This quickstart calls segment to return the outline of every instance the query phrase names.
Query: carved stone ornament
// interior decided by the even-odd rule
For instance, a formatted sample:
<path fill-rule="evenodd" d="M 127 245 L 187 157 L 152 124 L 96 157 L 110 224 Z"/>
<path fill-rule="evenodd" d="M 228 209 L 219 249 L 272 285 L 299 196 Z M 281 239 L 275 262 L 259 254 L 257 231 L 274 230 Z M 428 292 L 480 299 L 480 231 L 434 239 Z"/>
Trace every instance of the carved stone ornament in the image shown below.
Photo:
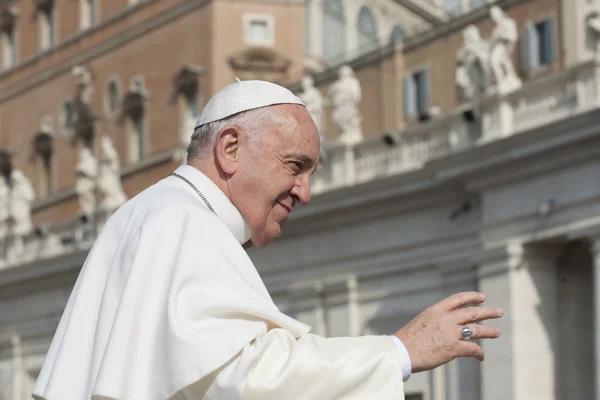
<path fill-rule="evenodd" d="M 98 163 L 90 148 L 84 147 L 80 150 L 79 161 L 76 167 L 76 180 L 75 191 L 78 197 L 81 210 L 85 215 L 90 216 L 94 214 L 96 210 L 96 180 L 98 172 Z"/>
<path fill-rule="evenodd" d="M 145 87 L 144 79 L 142 75 L 137 75 L 131 78 L 130 87 L 128 93 L 124 96 L 120 121 L 123 122 L 126 118 L 137 119 L 142 118 L 145 112 L 145 101 L 150 98 L 150 92 Z"/>
<path fill-rule="evenodd" d="M 0 153 L 0 248 L 3 258 L 10 263 L 17 261 L 25 254 L 24 238 L 33 230 L 31 219 L 31 205 L 35 198 L 35 194 L 31 182 L 20 170 L 13 168 L 12 163 L 12 158 L 13 152 L 8 150 L 2 150 Z"/>
<path fill-rule="evenodd" d="M 11 32 L 14 28 L 18 14 L 18 10 L 14 6 L 10 6 L 10 1 L 5 4 L 0 6 L 0 32 Z"/>
<path fill-rule="evenodd" d="M 95 133 L 94 124 L 97 117 L 93 114 L 91 106 L 93 91 L 93 81 L 91 72 L 86 67 L 80 66 L 75 66 L 72 71 L 76 86 L 77 92 L 74 102 L 74 109 L 75 107 L 73 129 L 74 133 L 73 137 L 73 141 L 82 140 L 87 147 L 91 147 Z"/>
<path fill-rule="evenodd" d="M 463 44 L 457 53 L 457 65 L 455 75 L 455 82 L 461 91 L 461 100 L 466 101 L 474 100 L 477 96 L 485 92 L 489 84 L 490 79 L 489 48 L 487 43 L 483 40 L 477 27 L 471 24 L 462 31 Z"/>
<path fill-rule="evenodd" d="M 201 67 L 191 65 L 187 65 L 182 67 L 173 80 L 173 84 L 175 93 L 184 95 L 187 97 L 195 95 L 198 91 L 198 78 L 206 73 L 205 69 Z"/>
<path fill-rule="evenodd" d="M 338 70 L 339 78 L 330 88 L 329 93 L 330 102 L 333 108 L 332 113 L 332 118 L 339 130 L 339 138 L 340 142 L 350 145 L 358 142 L 362 140 L 361 117 L 358 107 L 361 99 L 361 90 L 360 83 L 349 66 L 345 65 Z"/>
<path fill-rule="evenodd" d="M 321 160 L 326 160 L 326 153 L 325 149 L 327 140 L 323 131 L 323 118 L 324 108 L 326 101 L 319 90 L 314 85 L 314 81 L 312 77 L 307 75 L 302 78 L 301 81 L 302 92 L 298 93 L 298 96 L 305 105 L 307 110 L 314 121 L 320 135 L 321 147 Z"/>
<path fill-rule="evenodd" d="M 588 35 L 587 36 L 589 45 L 594 52 L 594 56 L 596 60 L 600 60 L 600 0 L 593 0 L 589 5 L 590 10 L 587 14 L 585 18 L 586 27 L 588 31 Z"/>
<path fill-rule="evenodd" d="M 243 80 L 259 79 L 281 84 L 286 79 L 288 70 L 291 64 L 291 60 L 270 48 L 264 47 L 251 47 L 229 58 L 230 64 L 234 71 L 236 76 Z"/>
<path fill-rule="evenodd" d="M 104 134 L 101 138 L 101 146 L 102 154 L 99 160 L 98 177 L 97 181 L 99 193 L 102 197 L 99 206 L 101 210 L 110 213 L 116 210 L 128 200 L 124 192 L 121 181 L 121 174 L 119 157 L 111 139 Z"/>
<path fill-rule="evenodd" d="M 518 29 L 515 21 L 510 18 L 497 6 L 491 6 L 490 11 L 490 18 L 496 24 L 488 41 L 481 38 L 478 28 L 472 24 L 463 30 L 463 44 L 457 54 L 457 63 L 455 77 L 455 82 L 461 91 L 462 101 L 471 102 L 476 102 L 480 94 L 487 92 L 492 88 L 498 93 L 504 94 L 519 89 L 522 83 L 514 68 L 512 57 L 518 37 Z"/>
<path fill-rule="evenodd" d="M 123 100 L 122 113 L 124 117 L 129 117 L 135 119 L 143 117 L 144 113 L 144 104 L 145 100 L 141 94 L 133 92 L 128 92 L 125 96 Z"/>
<path fill-rule="evenodd" d="M 34 0 L 35 3 L 38 10 L 48 11 L 52 9 L 54 5 L 54 0 Z"/>
<path fill-rule="evenodd" d="M 47 133 L 41 132 L 34 136 L 33 142 L 33 146 L 34 154 L 42 160 L 46 166 L 49 166 L 53 153 L 53 137 Z"/>

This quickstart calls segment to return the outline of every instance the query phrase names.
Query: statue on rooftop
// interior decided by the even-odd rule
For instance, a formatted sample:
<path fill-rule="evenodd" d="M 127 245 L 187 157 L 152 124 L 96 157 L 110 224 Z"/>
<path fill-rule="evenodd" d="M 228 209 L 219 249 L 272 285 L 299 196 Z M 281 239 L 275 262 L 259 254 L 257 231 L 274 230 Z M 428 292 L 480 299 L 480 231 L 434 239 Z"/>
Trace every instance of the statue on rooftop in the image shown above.
<path fill-rule="evenodd" d="M 123 190 L 121 181 L 119 156 L 114 146 L 112 141 L 109 137 L 105 135 L 101 137 L 101 144 L 102 154 L 99 160 L 98 179 L 98 189 L 103 198 L 100 204 L 100 209 L 106 212 L 111 213 L 116 210 L 128 200 Z"/>
<path fill-rule="evenodd" d="M 76 166 L 76 181 L 75 190 L 78 196 L 80 207 L 82 212 L 89 217 L 93 216 L 96 210 L 96 182 L 98 171 L 97 161 L 92 152 L 88 147 L 83 147 L 80 151 L 79 163 Z"/>
<path fill-rule="evenodd" d="M 521 87 L 521 81 L 514 68 L 512 57 L 518 37 L 518 31 L 515 21 L 510 18 L 497 6 L 491 6 L 490 11 L 490 18 L 496 25 L 493 30 L 489 40 L 483 39 L 477 27 L 473 25 L 467 27 L 462 31 L 463 43 L 457 54 L 457 63 L 455 77 L 455 82 L 461 91 L 463 101 L 476 103 L 480 95 L 486 92 L 491 88 L 495 89 L 497 93 L 508 93 Z"/>
<path fill-rule="evenodd" d="M 332 118 L 339 130 L 340 135 L 339 138 L 340 142 L 347 144 L 353 144 L 362 140 L 361 117 L 358 107 L 361 99 L 361 90 L 360 83 L 354 74 L 354 72 L 349 66 L 345 65 L 339 69 L 339 79 L 330 87 L 329 94 L 333 108 L 332 114 Z"/>

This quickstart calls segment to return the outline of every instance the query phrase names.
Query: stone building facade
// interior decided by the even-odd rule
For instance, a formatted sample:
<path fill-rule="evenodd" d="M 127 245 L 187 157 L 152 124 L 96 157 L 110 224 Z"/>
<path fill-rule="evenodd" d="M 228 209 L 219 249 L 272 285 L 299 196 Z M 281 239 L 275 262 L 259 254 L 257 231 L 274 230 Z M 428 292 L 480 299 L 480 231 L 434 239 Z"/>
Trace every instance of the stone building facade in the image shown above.
<path fill-rule="evenodd" d="M 276 303 L 286 312 L 313 326 L 313 332 L 329 336 L 392 333 L 426 306 L 455 291 L 478 289 L 486 292 L 489 302 L 505 308 L 501 340 L 485 344 L 487 361 L 457 360 L 433 372 L 413 375 L 406 387 L 411 400 L 600 399 L 600 260 L 598 253 L 600 194 L 597 181 L 600 130 L 596 128 L 600 103 L 599 26 L 600 5 L 584 0 L 415 1 L 411 0 L 279 0 L 255 2 L 214 0 L 80 0 L 0 0 L 0 170 L 19 170 L 31 181 L 36 197 L 31 206 L 32 229 L 21 240 L 24 251 L 17 252 L 11 235 L 3 241 L 0 271 L 0 398 L 20 400 L 27 398 L 78 272 L 110 209 L 100 209 L 95 184 L 101 166 L 118 166 L 117 184 L 107 185 L 129 199 L 179 166 L 194 120 L 210 96 L 235 79 L 265 79 L 284 84 L 306 99 L 320 124 L 324 141 L 321 165 L 314 178 L 312 205 L 294 212 L 280 240 L 263 251 L 249 250 Z"/>

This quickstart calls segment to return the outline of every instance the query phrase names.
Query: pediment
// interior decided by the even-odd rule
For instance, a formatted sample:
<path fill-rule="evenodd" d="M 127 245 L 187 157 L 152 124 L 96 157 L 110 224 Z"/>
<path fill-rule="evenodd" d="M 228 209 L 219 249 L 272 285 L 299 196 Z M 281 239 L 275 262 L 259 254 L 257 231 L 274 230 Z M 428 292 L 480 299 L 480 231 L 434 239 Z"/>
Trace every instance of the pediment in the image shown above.
<path fill-rule="evenodd" d="M 197 86 L 197 77 L 207 74 L 204 68 L 199 66 L 193 65 L 184 65 L 178 72 L 173 79 L 173 85 L 177 91 L 185 90 L 185 88 L 192 86 L 194 87 Z"/>
<path fill-rule="evenodd" d="M 230 65 L 241 79 L 262 79 L 275 82 L 280 81 L 284 78 L 291 64 L 291 60 L 271 48 L 265 47 L 251 47 L 245 49 L 229 58 Z"/>
<path fill-rule="evenodd" d="M 5 32 L 10 32 L 14 27 L 18 12 L 7 4 L 5 5 L 0 5 L 0 31 Z"/>

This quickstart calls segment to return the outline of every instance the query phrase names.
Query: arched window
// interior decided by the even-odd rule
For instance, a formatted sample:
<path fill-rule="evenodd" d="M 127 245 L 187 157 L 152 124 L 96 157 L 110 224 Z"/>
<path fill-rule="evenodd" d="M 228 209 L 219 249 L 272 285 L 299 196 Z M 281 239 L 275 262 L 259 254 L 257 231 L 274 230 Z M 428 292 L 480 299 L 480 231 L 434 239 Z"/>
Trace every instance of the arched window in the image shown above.
<path fill-rule="evenodd" d="M 40 197 L 49 195 L 54 190 L 53 158 L 54 150 L 52 133 L 46 132 L 39 132 L 34 136 L 32 146 L 33 144 L 34 156 L 32 160 L 34 163 L 36 191 Z"/>
<path fill-rule="evenodd" d="M 55 25 L 54 0 L 38 1 L 38 8 L 37 12 L 38 16 L 38 25 L 39 49 L 42 51 L 52 48 L 55 44 Z"/>
<path fill-rule="evenodd" d="M 343 61 L 343 56 L 346 49 L 345 30 L 346 32 L 346 20 L 342 0 L 323 0 L 323 7 L 322 46 L 322 56 L 328 63 L 332 64 Z"/>
<path fill-rule="evenodd" d="M 406 33 L 403 28 L 399 25 L 395 25 L 392 30 L 390 37 L 390 42 L 392 43 L 396 43 L 402 41 L 406 37 Z"/>
<path fill-rule="evenodd" d="M 366 6 L 362 6 L 359 12 L 357 22 L 358 45 L 359 53 L 367 52 L 377 47 L 378 43 L 378 32 L 376 20 L 371 10 Z"/>

